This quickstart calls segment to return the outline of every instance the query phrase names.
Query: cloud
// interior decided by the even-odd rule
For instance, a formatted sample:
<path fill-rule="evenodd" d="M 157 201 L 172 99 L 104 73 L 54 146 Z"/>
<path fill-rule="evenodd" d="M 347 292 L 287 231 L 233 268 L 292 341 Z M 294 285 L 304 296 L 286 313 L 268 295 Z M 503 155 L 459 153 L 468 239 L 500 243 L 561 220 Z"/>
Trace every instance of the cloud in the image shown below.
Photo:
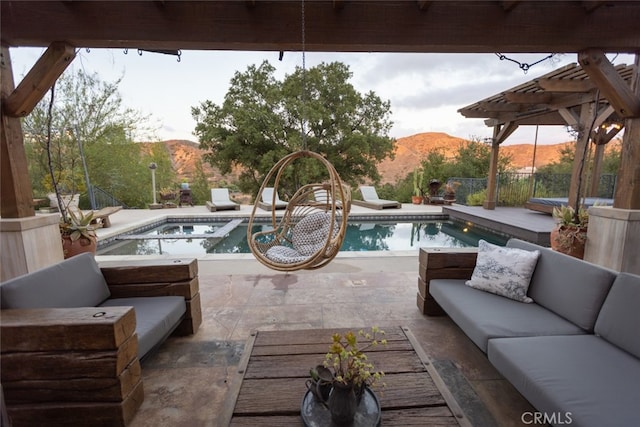
<path fill-rule="evenodd" d="M 515 62 L 499 59 L 494 53 L 474 54 L 307 52 L 305 56 L 306 67 L 310 68 L 322 62 L 342 62 L 348 65 L 352 73 L 351 82 L 360 93 L 374 92 L 382 99 L 391 101 L 393 127 L 391 133 L 395 138 L 423 132 L 443 132 L 463 138 L 491 136 L 492 130 L 485 126 L 482 119 L 466 119 L 456 110 L 545 74 L 577 59 L 574 54 L 561 55 L 556 62 L 546 60 L 532 66 L 526 75 Z M 278 60 L 279 52 L 199 51 L 183 51 L 180 63 L 172 56 L 143 52 L 142 57 L 133 49 L 126 54 L 120 49 L 93 49 L 89 52 L 82 50 L 71 67 L 81 67 L 88 72 L 97 72 L 101 80 L 109 83 L 122 78 L 119 88 L 125 107 L 140 111 L 152 121 L 158 121 L 157 134 L 160 139 L 195 139 L 192 133 L 195 125 L 190 109 L 206 99 L 220 105 L 229 87 L 229 82 L 236 72 L 243 72 L 252 64 L 258 65 L 267 60 L 276 68 L 275 77 L 281 79 L 302 65 L 302 52 L 285 52 L 282 61 Z M 41 48 L 10 48 L 17 83 L 43 53 Z M 566 133 L 561 126 L 558 131 L 544 132 L 545 142 L 552 143 L 567 141 Z M 519 140 L 533 141 L 531 126 L 517 130 L 509 139 L 509 143 Z M 508 56 L 521 63 L 533 64 L 545 56 L 537 54 L 515 54 Z M 618 55 L 614 63 L 634 63 L 633 55 Z"/>

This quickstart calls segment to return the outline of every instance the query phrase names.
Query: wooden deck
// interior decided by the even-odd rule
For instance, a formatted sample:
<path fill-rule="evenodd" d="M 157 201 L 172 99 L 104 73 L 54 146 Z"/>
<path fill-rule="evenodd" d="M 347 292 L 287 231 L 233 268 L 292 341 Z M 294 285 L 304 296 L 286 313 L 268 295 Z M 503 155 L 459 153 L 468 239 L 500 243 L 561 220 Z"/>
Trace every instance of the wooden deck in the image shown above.
<path fill-rule="evenodd" d="M 223 415 L 221 425 L 242 426 L 270 425 L 287 426 L 302 426 L 303 422 L 300 414 L 302 400 L 306 392 L 305 382 L 309 377 L 309 369 L 322 362 L 331 342 L 331 335 L 339 330 L 331 329 L 279 331 L 263 331 L 252 333 L 230 391 L 230 397 L 225 407 L 229 411 Z M 383 328 L 386 332 L 387 346 L 378 346 L 369 353 L 369 358 L 377 368 L 385 372 L 384 382 L 386 387 L 376 389 L 382 410 L 382 425 L 387 426 L 419 425 L 424 426 L 456 425 L 467 426 L 471 425 L 421 347 L 408 329 L 403 327 Z"/>
<path fill-rule="evenodd" d="M 544 246 L 550 246 L 550 232 L 553 228 L 555 224 L 554 220 L 551 215 L 522 208 L 508 207 L 498 207 L 494 210 L 487 210 L 481 207 L 474 207 L 461 205 L 443 206 L 443 213 L 448 214 L 450 219 L 472 223 L 504 234 Z"/>

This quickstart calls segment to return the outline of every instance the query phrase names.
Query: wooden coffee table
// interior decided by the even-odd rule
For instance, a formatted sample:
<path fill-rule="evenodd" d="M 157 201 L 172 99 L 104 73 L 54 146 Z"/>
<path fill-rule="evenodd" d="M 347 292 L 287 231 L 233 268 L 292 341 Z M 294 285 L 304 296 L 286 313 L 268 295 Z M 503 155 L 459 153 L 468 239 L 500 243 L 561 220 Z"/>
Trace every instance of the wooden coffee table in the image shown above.
<path fill-rule="evenodd" d="M 307 390 L 305 385 L 310 368 L 322 363 L 330 345 L 332 334 L 350 329 L 315 329 L 313 330 L 269 331 L 253 332 L 248 341 L 236 375 L 230 385 L 230 391 L 220 425 L 243 426 L 278 425 L 302 426 L 301 409 L 302 400 Z M 383 426 L 432 425 L 471 425 L 459 406 L 411 332 L 405 327 L 384 328 L 388 345 L 373 348 L 366 352 L 376 368 L 385 372 L 386 388 L 377 387 L 375 391 L 380 402 Z"/>

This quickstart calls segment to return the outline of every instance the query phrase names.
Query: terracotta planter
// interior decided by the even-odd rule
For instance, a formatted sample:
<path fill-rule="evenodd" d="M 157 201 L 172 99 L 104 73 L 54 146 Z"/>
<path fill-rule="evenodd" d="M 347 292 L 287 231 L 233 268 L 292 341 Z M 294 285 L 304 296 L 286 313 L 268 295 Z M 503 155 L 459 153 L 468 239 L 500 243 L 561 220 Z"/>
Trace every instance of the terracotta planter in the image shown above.
<path fill-rule="evenodd" d="M 421 196 L 412 196 L 412 204 L 418 205 L 422 204 L 423 200 L 423 197 Z"/>
<path fill-rule="evenodd" d="M 62 244 L 64 256 L 65 259 L 72 257 L 81 253 L 89 252 L 95 255 L 97 248 L 97 240 L 95 236 L 90 240 L 85 238 L 81 238 L 75 241 L 71 241 L 70 236 L 62 236 Z"/>
<path fill-rule="evenodd" d="M 551 248 L 559 252 L 581 259 L 583 260 L 587 236 L 587 229 L 573 226 L 558 226 L 551 231 L 550 238 Z"/>

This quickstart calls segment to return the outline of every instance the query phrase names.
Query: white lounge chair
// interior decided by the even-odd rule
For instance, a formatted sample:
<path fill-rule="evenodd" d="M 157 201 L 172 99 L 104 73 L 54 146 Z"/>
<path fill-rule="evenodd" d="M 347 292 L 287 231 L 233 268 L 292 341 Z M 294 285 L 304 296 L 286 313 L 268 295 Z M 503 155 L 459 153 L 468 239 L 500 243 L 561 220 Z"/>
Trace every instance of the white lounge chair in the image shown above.
<path fill-rule="evenodd" d="M 262 200 L 258 202 L 258 207 L 264 210 L 280 209 L 284 209 L 287 207 L 288 203 L 280 199 L 276 191 L 275 196 L 275 202 L 273 207 L 272 204 L 274 201 L 273 196 L 274 198 L 274 191 L 273 187 L 265 187 L 262 193 Z"/>
<path fill-rule="evenodd" d="M 226 188 L 218 188 L 214 189 L 211 189 L 211 201 L 206 202 L 207 209 L 212 212 L 220 210 L 239 210 L 240 206 L 239 204 L 230 200 L 229 194 L 229 190 Z"/>
<path fill-rule="evenodd" d="M 401 203 L 397 201 L 387 200 L 379 198 L 375 189 L 373 186 L 359 186 L 363 199 L 362 201 L 356 200 L 352 200 L 352 204 L 369 208 L 376 209 L 380 210 L 386 208 L 401 208 Z"/>

